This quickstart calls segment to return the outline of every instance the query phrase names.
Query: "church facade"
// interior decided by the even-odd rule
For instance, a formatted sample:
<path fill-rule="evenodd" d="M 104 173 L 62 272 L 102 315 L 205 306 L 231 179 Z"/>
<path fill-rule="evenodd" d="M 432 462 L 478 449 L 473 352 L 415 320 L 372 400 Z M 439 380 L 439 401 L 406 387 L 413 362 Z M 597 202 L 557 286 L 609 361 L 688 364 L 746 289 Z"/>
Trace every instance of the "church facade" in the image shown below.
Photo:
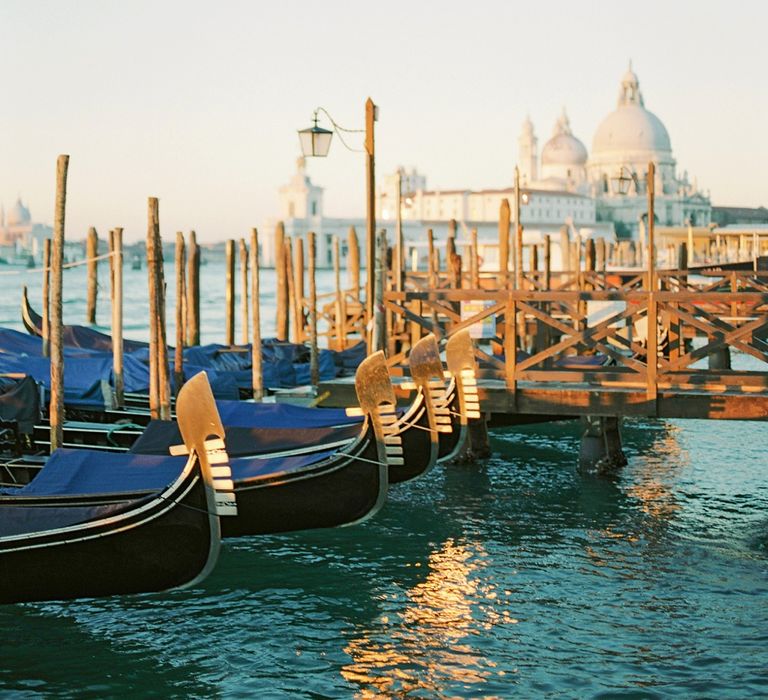
<path fill-rule="evenodd" d="M 379 178 L 376 205 L 377 227 L 385 227 L 393 236 L 399 201 L 404 237 L 413 251 L 426 247 L 425 230 L 432 229 L 438 242 L 444 241 L 451 221 L 456 221 L 459 244 L 468 242 L 470 230 L 477 229 L 479 239 L 492 246 L 498 239 L 497 229 L 500 206 L 505 198 L 512 204 L 518 195 L 525 243 L 538 243 L 548 234 L 557 247 L 564 230 L 571 240 L 602 237 L 608 239 L 637 237 L 647 215 L 647 174 L 649 161 L 655 163 L 655 223 L 664 226 L 709 226 L 712 212 L 710 199 L 685 172 L 679 174 L 666 127 L 658 117 L 646 108 L 638 79 L 630 67 L 621 80 L 617 106 L 598 125 L 593 137 L 591 153 L 573 132 L 565 109 L 556 121 L 551 137 L 543 145 L 540 155 L 534 126 L 529 117 L 524 121 L 518 141 L 519 194 L 511 182 L 507 186 L 478 190 L 464 189 L 428 190 L 426 177 L 415 169 L 402 169 Z M 323 188 L 313 184 L 307 174 L 304 159 L 299 159 L 296 175 L 280 191 L 281 209 L 279 219 L 284 222 L 287 235 L 304 237 L 309 230 L 318 233 L 318 265 L 331 267 L 333 240 L 337 235 L 344 241 L 350 226 L 355 226 L 361 237 L 366 228 L 364 218 L 328 218 L 323 215 Z M 629 192 L 621 195 L 615 186 L 619 173 L 631 181 Z M 271 235 L 267 235 L 263 252 L 265 264 L 273 262 Z"/>
<path fill-rule="evenodd" d="M 520 170 L 525 183 L 536 187 L 558 189 L 582 193 L 594 201 L 597 222 L 613 223 L 618 237 L 636 236 L 641 221 L 647 216 L 647 178 L 649 161 L 656 167 L 654 203 L 656 223 L 665 226 L 708 226 L 711 222 L 712 209 L 709 195 L 699 189 L 695 180 L 690 180 L 687 171 L 678 172 L 668 132 L 662 121 L 646 108 L 638 78 L 631 67 L 622 78 L 616 108 L 601 121 L 593 136 L 591 154 L 572 132 L 565 112 L 557 121 L 553 135 L 542 150 L 540 169 L 537 152 L 537 140 L 530 119 L 524 123 L 519 140 Z M 629 192 L 623 195 L 616 191 L 616 182 L 620 174 L 629 180 Z"/>
<path fill-rule="evenodd" d="M 21 198 L 18 198 L 15 204 L 6 212 L 4 207 L 0 207 L 0 257 L 9 261 L 30 256 L 34 259 L 38 258 L 42 247 L 42 241 L 52 236 L 52 228 L 46 225 L 33 222 L 29 209 L 22 202 Z"/>

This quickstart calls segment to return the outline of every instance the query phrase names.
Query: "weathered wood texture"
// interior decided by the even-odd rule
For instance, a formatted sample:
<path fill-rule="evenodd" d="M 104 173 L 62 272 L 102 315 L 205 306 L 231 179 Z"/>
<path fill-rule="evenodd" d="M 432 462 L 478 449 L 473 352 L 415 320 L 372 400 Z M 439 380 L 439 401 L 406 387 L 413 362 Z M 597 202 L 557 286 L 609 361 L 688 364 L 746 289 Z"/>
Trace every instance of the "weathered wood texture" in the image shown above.
<path fill-rule="evenodd" d="M 50 445 L 52 451 L 62 446 L 63 438 L 64 406 L 63 326 L 63 269 L 67 183 L 69 155 L 60 155 L 57 160 L 57 178 L 51 263 L 50 354 L 50 380 L 51 394 L 49 407 L 50 427 Z"/>

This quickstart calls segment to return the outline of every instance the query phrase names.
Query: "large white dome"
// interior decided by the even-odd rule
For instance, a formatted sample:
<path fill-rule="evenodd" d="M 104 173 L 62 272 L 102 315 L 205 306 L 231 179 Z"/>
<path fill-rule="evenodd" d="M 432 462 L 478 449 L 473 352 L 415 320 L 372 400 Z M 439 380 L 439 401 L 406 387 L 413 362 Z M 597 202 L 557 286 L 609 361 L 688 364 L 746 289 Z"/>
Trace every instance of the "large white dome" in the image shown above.
<path fill-rule="evenodd" d="M 28 224 L 31 222 L 31 218 L 29 210 L 24 206 L 19 198 L 14 206 L 9 211 L 6 218 L 6 222 L 8 226 L 18 226 Z"/>
<path fill-rule="evenodd" d="M 592 154 L 594 158 L 606 153 L 617 152 L 655 152 L 661 154 L 671 154 L 671 144 L 667 130 L 659 118 L 645 108 L 637 77 L 630 69 L 623 78 L 617 108 L 603 120 L 596 130 L 593 141 Z"/>
<path fill-rule="evenodd" d="M 588 157 L 586 148 L 582 142 L 572 134 L 568 118 L 564 110 L 562 115 L 557 121 L 552 138 L 547 141 L 542 150 L 542 166 L 553 165 L 565 165 L 584 166 Z"/>

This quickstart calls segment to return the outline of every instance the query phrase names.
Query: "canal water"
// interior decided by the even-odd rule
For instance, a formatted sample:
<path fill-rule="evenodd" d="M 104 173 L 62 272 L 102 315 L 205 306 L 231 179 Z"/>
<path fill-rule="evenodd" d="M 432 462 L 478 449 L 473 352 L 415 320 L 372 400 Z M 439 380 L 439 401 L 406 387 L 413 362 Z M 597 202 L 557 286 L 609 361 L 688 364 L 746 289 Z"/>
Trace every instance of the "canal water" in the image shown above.
<path fill-rule="evenodd" d="M 438 467 L 420 480 L 392 487 L 384 510 L 364 524 L 348 528 L 226 541 L 215 573 L 197 588 L 166 594 L 0 607 L 0 697 L 288 697 L 292 698 L 729 697 L 768 697 L 768 426 L 757 422 L 627 421 L 622 432 L 629 463 L 615 478 L 586 478 L 575 473 L 579 425 L 567 421 L 492 432 L 493 457 L 479 465 Z M 203 268 L 203 342 L 222 340 L 223 267 L 213 262 Z M 20 328 L 17 311 L 21 284 L 30 283 L 32 300 L 39 300 L 39 279 L 27 274 L 1 277 L 0 325 Z M 125 271 L 130 292 L 126 335 L 146 337 L 145 272 Z M 76 268 L 65 275 L 65 321 L 80 324 L 84 317 L 84 273 Z M 270 298 L 264 297 L 265 336 L 273 325 Z M 109 322 L 106 305 L 98 317 Z M 263 282 L 267 295 L 275 285 Z"/>

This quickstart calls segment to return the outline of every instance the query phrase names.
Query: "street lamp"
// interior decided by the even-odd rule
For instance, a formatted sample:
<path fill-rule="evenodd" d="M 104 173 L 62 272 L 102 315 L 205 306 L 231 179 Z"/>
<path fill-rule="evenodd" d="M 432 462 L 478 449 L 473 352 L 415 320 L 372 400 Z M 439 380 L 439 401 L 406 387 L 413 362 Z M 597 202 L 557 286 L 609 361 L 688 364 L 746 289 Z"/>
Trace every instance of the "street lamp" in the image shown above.
<path fill-rule="evenodd" d="M 376 255 L 375 234 L 375 185 L 374 156 L 375 152 L 374 135 L 374 123 L 378 117 L 378 108 L 369 97 L 365 105 L 365 130 L 347 129 L 340 126 L 323 107 L 318 107 L 314 112 L 314 125 L 298 132 L 304 157 L 325 157 L 329 150 L 332 137 L 334 133 L 338 134 L 340 142 L 350 151 L 366 153 L 366 282 L 366 314 L 369 330 L 369 341 L 372 336 L 375 281 L 375 259 Z M 351 148 L 344 140 L 343 133 L 365 133 L 364 149 Z M 333 130 L 329 131 L 316 125 L 319 111 L 323 113 L 331 122 Z M 382 343 L 384 339 L 378 338 L 377 344 Z M 370 341 L 369 348 L 376 350 L 381 348 L 373 348 Z"/>
<path fill-rule="evenodd" d="M 655 264 L 655 246 L 654 235 L 655 215 L 654 211 L 655 199 L 655 164 L 652 160 L 648 165 L 646 183 L 648 208 L 647 215 L 647 230 L 648 234 L 647 245 L 648 274 L 647 279 L 648 290 L 654 290 L 656 285 Z M 634 183 L 636 192 L 638 191 L 638 179 L 635 173 L 626 166 L 621 165 L 616 176 L 612 178 L 615 188 L 615 193 L 622 195 L 628 194 L 630 183 Z"/>
<path fill-rule="evenodd" d="M 523 245 L 522 241 L 523 229 L 520 209 L 522 205 L 528 205 L 530 201 L 530 192 L 521 191 L 520 184 L 519 167 L 515 166 L 514 188 L 515 192 L 514 209 L 513 213 L 515 224 L 514 254 L 515 274 L 515 289 L 522 289 L 523 274 L 522 265 L 522 251 Z"/>
<path fill-rule="evenodd" d="M 318 126 L 318 108 L 313 114 L 314 123 L 312 127 L 298 131 L 302 152 L 304 156 L 315 157 L 326 157 L 330 148 L 333 132 Z"/>
<path fill-rule="evenodd" d="M 614 194 L 625 195 L 629 194 L 630 185 L 634 183 L 636 192 L 639 192 L 637 175 L 626 166 L 622 165 L 611 179 L 612 187 Z"/>

